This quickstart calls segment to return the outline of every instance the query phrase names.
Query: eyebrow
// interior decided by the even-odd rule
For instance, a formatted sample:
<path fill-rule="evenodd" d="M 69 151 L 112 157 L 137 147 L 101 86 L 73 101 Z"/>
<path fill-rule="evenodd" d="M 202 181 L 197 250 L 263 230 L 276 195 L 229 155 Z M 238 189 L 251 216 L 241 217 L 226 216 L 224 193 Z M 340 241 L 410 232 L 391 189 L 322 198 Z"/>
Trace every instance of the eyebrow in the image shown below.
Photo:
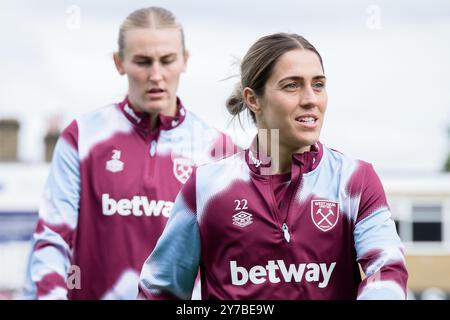
<path fill-rule="evenodd" d="M 296 76 L 287 76 L 289 77 L 282 78 L 282 79 L 278 81 L 280 83 L 287 80 L 293 80 L 297 81 L 304 80 L 304 77 Z M 311 78 L 314 80 L 325 80 L 327 79 L 326 76 L 322 75 L 318 75 Z"/>
<path fill-rule="evenodd" d="M 148 59 L 153 60 L 153 57 L 148 56 L 139 54 L 133 56 L 134 59 Z M 162 59 L 173 57 L 176 57 L 177 55 L 177 53 L 170 53 L 165 55 L 164 55 L 159 58 Z"/>

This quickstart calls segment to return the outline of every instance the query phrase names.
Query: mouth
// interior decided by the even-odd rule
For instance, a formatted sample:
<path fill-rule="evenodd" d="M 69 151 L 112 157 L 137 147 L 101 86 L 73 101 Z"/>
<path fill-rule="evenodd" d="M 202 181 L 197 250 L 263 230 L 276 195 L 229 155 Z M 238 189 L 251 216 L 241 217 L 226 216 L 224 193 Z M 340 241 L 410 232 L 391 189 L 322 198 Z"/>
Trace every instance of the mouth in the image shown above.
<path fill-rule="evenodd" d="M 319 118 L 317 116 L 313 115 L 303 115 L 296 118 L 295 119 L 298 124 L 305 128 L 312 129 L 316 128 L 318 123 Z"/>
<path fill-rule="evenodd" d="M 157 98 L 162 98 L 166 91 L 160 88 L 153 88 L 146 91 L 146 95 L 151 96 L 149 97 L 154 99 Z"/>

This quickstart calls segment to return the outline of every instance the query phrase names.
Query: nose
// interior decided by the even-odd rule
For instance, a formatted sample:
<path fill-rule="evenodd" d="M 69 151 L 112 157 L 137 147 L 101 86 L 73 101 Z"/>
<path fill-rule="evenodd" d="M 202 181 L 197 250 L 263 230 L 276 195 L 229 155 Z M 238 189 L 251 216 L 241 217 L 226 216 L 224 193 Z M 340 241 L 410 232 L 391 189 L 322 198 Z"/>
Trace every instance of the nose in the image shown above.
<path fill-rule="evenodd" d="M 311 86 L 309 85 L 307 86 L 305 86 L 302 94 L 301 97 L 300 105 L 303 107 L 307 108 L 312 107 L 316 105 L 318 100 L 315 92 Z"/>
<path fill-rule="evenodd" d="M 158 63 L 154 63 L 150 68 L 149 73 L 149 80 L 155 82 L 162 80 L 162 72 L 161 67 Z"/>

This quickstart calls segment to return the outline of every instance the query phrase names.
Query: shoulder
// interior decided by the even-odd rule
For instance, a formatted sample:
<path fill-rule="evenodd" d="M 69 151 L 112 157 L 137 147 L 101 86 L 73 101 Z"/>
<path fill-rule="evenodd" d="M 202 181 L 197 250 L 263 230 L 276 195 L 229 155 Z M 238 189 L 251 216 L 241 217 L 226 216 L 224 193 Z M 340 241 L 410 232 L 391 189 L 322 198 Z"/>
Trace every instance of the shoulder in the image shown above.
<path fill-rule="evenodd" d="M 109 139 L 118 133 L 129 133 L 133 129 L 132 125 L 123 114 L 117 104 L 111 104 L 77 117 L 75 121 L 77 126 L 78 134 L 78 147 L 80 155 L 80 158 L 84 158 L 94 146 Z"/>
<path fill-rule="evenodd" d="M 250 183 L 250 170 L 245 161 L 244 151 L 239 152 L 230 156 L 198 167 L 196 173 L 196 188 L 197 212 L 199 220 L 203 216 L 206 204 L 212 199 L 220 194 L 224 194 L 224 192 L 229 195 L 237 191 L 233 185 L 236 186 L 236 182 Z"/>
<path fill-rule="evenodd" d="M 195 167 L 190 177 L 181 190 L 181 194 L 185 204 L 189 207 L 192 212 L 197 212 L 197 195 L 203 198 L 210 193 L 214 193 L 221 187 L 225 186 L 231 177 L 230 172 L 237 172 L 231 168 L 235 168 L 235 165 L 241 162 L 240 156 L 236 154 L 229 157 L 213 162 Z"/>
<path fill-rule="evenodd" d="M 219 181 L 223 181 L 233 179 L 246 179 L 248 175 L 248 167 L 246 166 L 244 153 L 246 152 L 242 150 L 234 154 L 219 160 L 213 161 L 206 164 L 202 165 L 197 168 L 197 183 L 218 183 Z"/>
<path fill-rule="evenodd" d="M 170 134 L 176 135 L 184 137 L 184 140 L 188 141 L 194 145 L 198 145 L 205 146 L 207 149 L 213 143 L 221 136 L 221 132 L 212 126 L 207 123 L 189 110 L 184 109 L 186 113 L 184 121 L 177 127 L 173 130 L 170 130 Z"/>
<path fill-rule="evenodd" d="M 185 119 L 176 130 L 171 134 L 180 136 L 184 138 L 183 141 L 190 145 L 190 149 L 202 154 L 202 160 L 198 162 L 200 164 L 209 162 L 213 160 L 221 159 L 229 155 L 236 153 L 239 149 L 239 147 L 235 145 L 231 137 L 212 126 L 193 113 L 186 109 L 186 115 Z"/>
<path fill-rule="evenodd" d="M 338 150 L 329 147 L 325 145 L 322 145 L 323 149 L 323 157 L 324 159 L 332 164 L 338 165 L 339 164 L 344 165 L 348 165 L 357 163 L 362 160 L 360 160 L 347 155 Z"/>
<path fill-rule="evenodd" d="M 97 127 L 102 125 L 113 124 L 127 123 L 126 119 L 117 104 L 109 104 L 111 105 L 104 106 L 95 110 L 81 115 L 74 120 L 77 122 L 79 128 L 84 127 L 82 128 L 91 127 Z"/>
<path fill-rule="evenodd" d="M 184 122 L 178 127 L 181 129 L 186 129 L 192 132 L 195 130 L 199 131 L 197 132 L 202 132 L 207 131 L 216 135 L 220 134 L 220 131 L 215 128 L 202 119 L 194 113 L 189 110 L 185 109 L 184 109 L 186 113 Z"/>
<path fill-rule="evenodd" d="M 245 152 L 246 151 L 242 150 L 232 155 L 226 157 L 219 160 L 212 161 L 212 162 L 202 165 L 197 168 L 197 171 L 212 172 L 217 172 L 219 171 L 229 169 L 227 168 L 233 169 L 237 167 L 241 167 L 246 164 L 245 163 Z"/>
<path fill-rule="evenodd" d="M 340 181 L 345 183 L 347 191 L 351 194 L 360 193 L 362 186 L 375 182 L 376 183 L 378 179 L 378 176 L 372 164 L 363 160 L 346 155 L 341 152 L 323 145 L 323 154 L 321 166 L 322 166 L 322 171 L 329 172 L 331 175 L 340 177 Z"/>
<path fill-rule="evenodd" d="M 336 171 L 350 171 L 352 172 L 357 170 L 364 172 L 369 171 L 373 171 L 373 167 L 372 164 L 363 160 L 352 157 L 345 154 L 335 149 L 333 149 L 325 145 L 321 145 L 323 146 L 323 155 L 322 160 L 325 166 L 328 166 L 332 168 Z"/>

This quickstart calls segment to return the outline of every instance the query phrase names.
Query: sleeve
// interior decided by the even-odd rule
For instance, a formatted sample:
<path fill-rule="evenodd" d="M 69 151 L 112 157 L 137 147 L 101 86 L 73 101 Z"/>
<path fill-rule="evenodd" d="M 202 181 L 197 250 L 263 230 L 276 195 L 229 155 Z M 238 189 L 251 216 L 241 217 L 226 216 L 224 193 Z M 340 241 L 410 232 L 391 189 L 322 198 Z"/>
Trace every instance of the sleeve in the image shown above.
<path fill-rule="evenodd" d="M 25 296 L 29 298 L 46 299 L 67 299 L 67 274 L 71 265 L 72 243 L 74 231 L 77 227 L 80 191 L 80 182 L 79 159 L 77 148 L 78 129 L 74 120 L 62 133 L 56 144 L 49 175 L 44 188 L 43 196 L 39 210 L 39 219 L 33 236 L 32 250 L 29 259 L 26 280 Z"/>
<path fill-rule="evenodd" d="M 361 166 L 362 174 L 362 187 L 360 195 L 359 211 L 354 230 L 354 238 L 357 260 L 361 266 L 366 276 L 359 286 L 358 294 L 357 298 L 361 300 L 372 299 L 406 299 L 408 273 L 406 269 L 403 246 L 396 230 L 381 182 L 379 178 L 370 164 L 363 163 Z"/>
<path fill-rule="evenodd" d="M 154 300 L 177 299 L 191 299 L 191 297 L 195 282 L 200 261 L 200 235 L 196 212 L 196 173 L 195 170 L 180 192 L 177 197 L 168 222 L 153 251 L 143 265 L 140 277 L 138 299 L 150 299 Z"/>

